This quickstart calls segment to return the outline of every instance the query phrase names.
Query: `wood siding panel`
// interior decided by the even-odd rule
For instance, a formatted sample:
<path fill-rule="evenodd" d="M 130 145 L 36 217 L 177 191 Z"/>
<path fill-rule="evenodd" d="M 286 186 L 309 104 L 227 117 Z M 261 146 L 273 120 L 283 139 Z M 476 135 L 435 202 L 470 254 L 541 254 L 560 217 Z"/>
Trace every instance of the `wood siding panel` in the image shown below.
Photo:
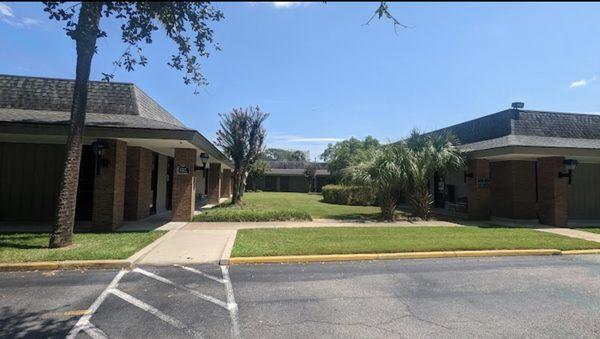
<path fill-rule="evenodd" d="M 596 219 L 600 218 L 600 164 L 579 164 L 573 173 L 572 182 L 568 189 L 568 217 L 575 219 Z"/>
<path fill-rule="evenodd" d="M 53 219 L 62 164 L 63 153 L 63 145 L 44 144 L 0 143 L 0 220 L 48 221 Z"/>

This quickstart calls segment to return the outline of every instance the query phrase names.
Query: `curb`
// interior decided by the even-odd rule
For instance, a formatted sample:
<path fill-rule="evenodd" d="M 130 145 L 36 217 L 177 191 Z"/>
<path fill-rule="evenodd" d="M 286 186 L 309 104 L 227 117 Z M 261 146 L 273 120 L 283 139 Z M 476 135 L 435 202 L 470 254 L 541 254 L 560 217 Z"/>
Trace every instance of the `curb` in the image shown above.
<path fill-rule="evenodd" d="M 600 254 L 600 250 L 586 250 L 564 251 L 553 249 L 532 249 L 528 250 L 492 250 L 470 251 L 453 251 L 419 252 L 386 253 L 364 254 L 350 254 L 328 255 L 308 255 L 286 256 L 239 257 L 229 258 L 229 264 L 246 264 L 269 263 L 295 263 L 318 262 L 347 261 L 370 260 L 409 259 L 444 258 L 467 257 L 488 257 L 511 256 L 548 255 L 577 254 Z"/>
<path fill-rule="evenodd" d="M 219 265 L 224 265 L 226 266 L 231 264 L 230 256 L 234 245 L 237 234 L 237 229 L 232 236 L 230 236 L 223 250 L 221 257 L 219 261 Z"/>
<path fill-rule="evenodd" d="M 130 269 L 133 267 L 133 263 L 129 260 L 69 260 L 67 261 L 56 261 L 34 262 L 12 263 L 0 263 L 0 272 L 17 271 L 55 270 L 89 269 Z"/>

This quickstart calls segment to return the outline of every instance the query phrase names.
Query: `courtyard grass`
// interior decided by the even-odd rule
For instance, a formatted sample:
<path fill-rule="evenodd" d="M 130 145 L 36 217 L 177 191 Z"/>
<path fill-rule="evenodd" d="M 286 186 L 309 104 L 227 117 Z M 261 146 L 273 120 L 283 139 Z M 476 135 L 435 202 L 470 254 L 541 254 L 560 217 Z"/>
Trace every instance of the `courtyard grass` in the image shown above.
<path fill-rule="evenodd" d="M 579 249 L 600 249 L 600 243 L 591 242 L 532 230 L 511 228 L 446 227 L 321 227 L 315 228 L 244 229 L 238 232 L 231 257 L 296 255 L 380 253 L 435 251 L 470 250 L 546 249 L 572 250 Z"/>
<path fill-rule="evenodd" d="M 194 217 L 194 221 L 271 221 L 323 219 L 373 219 L 379 217 L 380 209 L 376 206 L 355 206 L 331 204 L 323 202 L 320 194 L 277 192 L 248 192 L 244 194 L 242 206 L 226 205 L 210 209 Z"/>
<path fill-rule="evenodd" d="M 50 233 L 0 233 L 0 263 L 8 263 L 42 261 L 83 260 L 108 259 L 126 259 L 167 232 L 161 231 L 153 231 L 151 232 L 122 232 L 100 233 L 75 233 L 73 245 L 65 248 L 52 249 L 48 247 Z"/>

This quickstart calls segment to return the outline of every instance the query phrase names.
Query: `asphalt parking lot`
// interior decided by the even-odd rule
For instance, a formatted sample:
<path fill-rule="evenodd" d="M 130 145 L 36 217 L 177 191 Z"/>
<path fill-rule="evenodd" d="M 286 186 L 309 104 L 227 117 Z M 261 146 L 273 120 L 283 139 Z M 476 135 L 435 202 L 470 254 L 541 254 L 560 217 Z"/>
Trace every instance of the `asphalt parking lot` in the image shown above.
<path fill-rule="evenodd" d="M 16 272 L 0 274 L 0 337 L 98 337 L 121 338 L 144 337 L 266 338 L 353 337 L 596 337 L 600 336 L 600 255 L 570 256 L 413 260 L 283 265 L 261 265 L 222 267 L 216 265 L 147 267 L 125 272 L 110 270 L 44 272 Z"/>

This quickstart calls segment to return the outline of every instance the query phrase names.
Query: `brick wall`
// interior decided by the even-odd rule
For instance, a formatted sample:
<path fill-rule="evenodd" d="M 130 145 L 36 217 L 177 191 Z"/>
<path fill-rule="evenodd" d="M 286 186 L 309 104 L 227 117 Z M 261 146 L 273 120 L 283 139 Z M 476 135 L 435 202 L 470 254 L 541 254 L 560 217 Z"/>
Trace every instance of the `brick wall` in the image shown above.
<path fill-rule="evenodd" d="M 196 149 L 190 149 L 176 148 L 174 153 L 174 168 L 173 181 L 172 204 L 172 221 L 191 221 L 195 207 L 195 179 L 194 170 L 196 162 Z M 187 173 L 184 169 L 187 168 Z"/>
<path fill-rule="evenodd" d="M 151 180 L 152 176 L 152 151 L 141 147 L 127 147 L 127 154 L 126 179 L 126 187 L 124 211 L 124 218 L 127 220 L 138 220 L 149 216 L 149 207 L 152 202 Z"/>
<path fill-rule="evenodd" d="M 108 166 L 100 168 L 100 174 L 95 177 L 94 184 L 93 207 L 92 220 L 93 230 L 113 230 L 122 225 L 124 212 L 124 202 L 126 171 L 127 149 L 127 145 L 124 141 L 111 139 L 107 139 L 108 148 L 104 152 L 103 159 L 108 160 Z"/>
<path fill-rule="evenodd" d="M 566 226 L 567 222 L 567 208 L 568 178 L 559 178 L 558 173 L 564 171 L 564 157 L 546 157 L 538 159 L 537 173 L 538 179 L 538 210 L 540 223 L 555 226 Z"/>
<path fill-rule="evenodd" d="M 232 183 L 231 170 L 229 169 L 224 169 L 222 173 L 221 195 L 223 197 L 229 197 L 231 194 L 231 181 Z"/>
<path fill-rule="evenodd" d="M 208 177 L 208 194 L 209 198 L 208 200 L 209 204 L 218 204 L 220 199 L 221 187 L 221 163 L 210 163 Z"/>

